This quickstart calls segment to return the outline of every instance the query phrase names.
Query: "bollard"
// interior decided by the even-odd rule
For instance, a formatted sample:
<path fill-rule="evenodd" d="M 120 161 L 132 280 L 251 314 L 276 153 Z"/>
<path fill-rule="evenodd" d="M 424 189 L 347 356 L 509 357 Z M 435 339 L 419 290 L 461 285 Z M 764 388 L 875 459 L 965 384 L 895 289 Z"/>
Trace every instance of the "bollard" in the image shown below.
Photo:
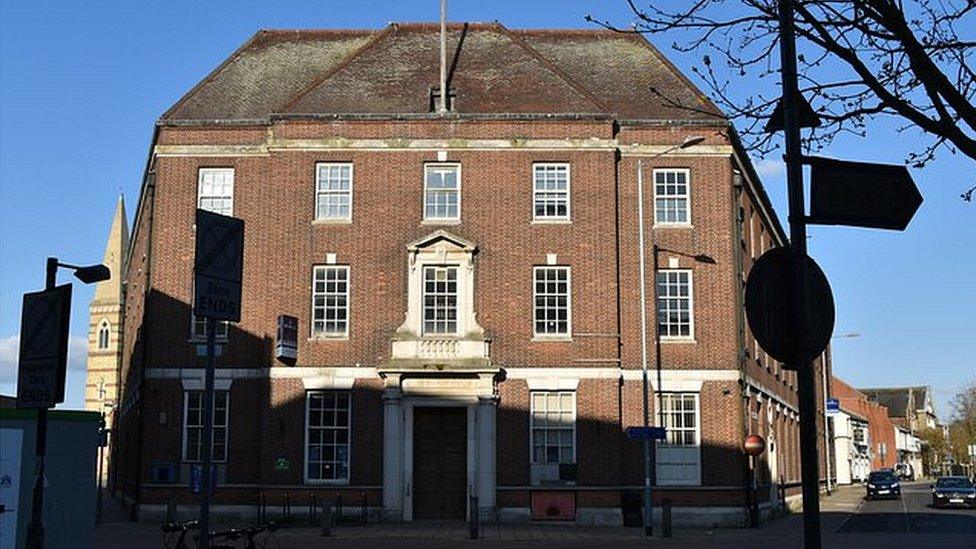
<path fill-rule="evenodd" d="M 307 514 L 306 518 L 309 525 L 313 525 L 315 522 L 314 509 L 314 494 L 309 494 L 307 509 Z"/>
<path fill-rule="evenodd" d="M 668 498 L 664 498 L 662 502 L 662 520 L 661 524 L 662 528 L 662 537 L 667 538 L 672 537 L 672 501 Z"/>
<path fill-rule="evenodd" d="M 367 516 L 368 512 L 367 501 L 368 503 L 367 497 L 367 493 L 363 491 L 362 495 L 363 497 L 362 501 L 361 516 L 361 521 L 363 525 L 367 525 Z"/>
<path fill-rule="evenodd" d="M 478 497 L 472 494 L 469 498 L 469 539 L 479 539 L 479 528 Z"/>
<path fill-rule="evenodd" d="M 170 498 L 167 503 L 166 509 L 166 513 L 165 522 L 170 523 L 176 522 L 177 518 L 176 514 L 177 512 L 177 506 L 175 498 Z"/>
<path fill-rule="evenodd" d="M 336 496 L 335 512 L 336 522 L 337 525 L 342 522 L 343 514 L 343 503 L 341 494 Z"/>
<path fill-rule="evenodd" d="M 332 506 L 331 501 L 325 500 L 321 507 L 320 521 L 321 529 L 321 537 L 327 537 L 331 536 L 332 520 Z"/>

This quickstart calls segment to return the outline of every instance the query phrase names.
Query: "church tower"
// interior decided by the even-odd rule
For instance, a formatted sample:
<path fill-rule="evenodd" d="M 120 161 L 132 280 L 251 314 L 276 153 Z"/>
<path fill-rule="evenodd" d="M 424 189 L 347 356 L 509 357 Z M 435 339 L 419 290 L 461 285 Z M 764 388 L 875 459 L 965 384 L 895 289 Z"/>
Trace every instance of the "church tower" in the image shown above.
<path fill-rule="evenodd" d="M 102 263 L 111 269 L 111 278 L 97 284 L 94 297 L 89 308 L 90 315 L 88 341 L 87 374 L 85 393 L 85 409 L 105 414 L 106 428 L 111 428 L 112 407 L 117 402 L 118 369 L 121 352 L 122 292 L 123 264 L 129 238 L 124 200 L 120 194 L 115 210 Z M 104 452 L 106 459 L 110 452 Z"/>

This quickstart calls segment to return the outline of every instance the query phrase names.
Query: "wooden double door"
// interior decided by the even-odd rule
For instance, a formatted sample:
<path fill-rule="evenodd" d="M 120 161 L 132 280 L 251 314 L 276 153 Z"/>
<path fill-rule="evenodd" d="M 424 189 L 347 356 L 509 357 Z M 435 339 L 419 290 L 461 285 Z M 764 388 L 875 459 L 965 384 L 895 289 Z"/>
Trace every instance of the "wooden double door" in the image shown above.
<path fill-rule="evenodd" d="M 413 515 L 415 519 L 466 519 L 467 500 L 467 409 L 462 407 L 414 407 L 413 442 Z"/>

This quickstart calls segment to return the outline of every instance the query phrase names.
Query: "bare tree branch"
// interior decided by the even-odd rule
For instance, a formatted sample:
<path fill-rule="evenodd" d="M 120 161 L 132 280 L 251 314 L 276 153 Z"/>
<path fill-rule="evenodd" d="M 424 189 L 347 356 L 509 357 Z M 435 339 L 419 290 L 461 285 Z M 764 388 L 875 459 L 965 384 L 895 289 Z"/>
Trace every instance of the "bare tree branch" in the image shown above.
<path fill-rule="evenodd" d="M 976 26 L 976 0 L 795 0 L 801 91 L 822 119 L 822 125 L 805 133 L 805 149 L 815 151 L 829 145 L 837 135 L 850 134 L 864 136 L 871 121 L 883 116 L 899 118 L 907 123 L 900 131 L 911 129 L 927 135 L 930 141 L 909 152 L 905 162 L 922 167 L 942 150 L 957 151 L 976 161 L 976 74 L 971 63 L 976 46 L 972 31 Z M 691 70 L 712 98 L 738 124 L 745 143 L 755 154 L 764 155 L 780 147 L 780 139 L 764 132 L 765 123 L 779 97 L 778 34 L 777 0 L 690 0 L 679 9 L 644 0 L 625 0 L 634 16 L 628 29 L 587 15 L 587 20 L 608 29 L 674 38 L 672 49 L 701 56 L 701 62 Z M 695 105 L 684 105 L 655 89 L 663 104 L 695 111 Z M 737 85 L 745 78 L 753 79 L 748 92 Z"/>

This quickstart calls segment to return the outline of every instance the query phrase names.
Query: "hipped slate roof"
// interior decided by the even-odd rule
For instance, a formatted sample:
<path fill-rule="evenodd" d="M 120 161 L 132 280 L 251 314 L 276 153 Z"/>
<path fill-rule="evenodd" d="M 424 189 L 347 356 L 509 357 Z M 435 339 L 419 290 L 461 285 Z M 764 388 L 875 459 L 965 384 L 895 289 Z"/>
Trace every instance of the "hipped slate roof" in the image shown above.
<path fill-rule="evenodd" d="M 603 115 L 620 119 L 723 121 L 723 114 L 640 35 L 601 30 L 511 30 L 497 23 L 449 24 L 447 36 L 449 87 L 456 95 L 455 114 L 519 115 L 547 114 Z M 431 90 L 439 85 L 439 24 L 392 24 L 381 30 L 261 30 L 161 117 L 163 121 L 205 121 L 266 120 L 273 116 L 384 115 L 425 115 L 430 112 Z"/>

